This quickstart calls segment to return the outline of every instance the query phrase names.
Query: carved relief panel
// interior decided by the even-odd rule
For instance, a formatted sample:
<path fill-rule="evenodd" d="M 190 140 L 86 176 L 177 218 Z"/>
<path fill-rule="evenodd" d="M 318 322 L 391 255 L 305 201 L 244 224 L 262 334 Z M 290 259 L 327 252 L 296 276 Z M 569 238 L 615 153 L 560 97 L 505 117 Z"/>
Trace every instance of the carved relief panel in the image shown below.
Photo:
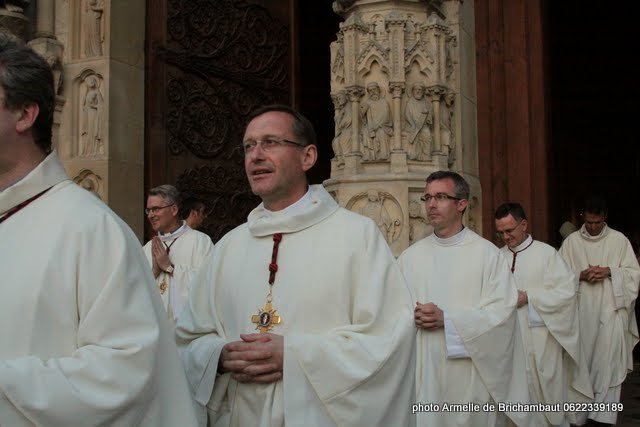
<path fill-rule="evenodd" d="M 441 9 L 426 5 L 404 11 L 399 9 L 382 13 L 363 8 L 351 13 L 345 13 L 355 2 L 334 2 L 334 9 L 344 13 L 346 18 L 331 48 L 331 89 L 334 99 L 338 99 L 340 93 L 358 88 L 364 89 L 364 96 L 356 101 L 358 118 L 351 117 L 350 124 L 357 123 L 360 129 L 345 133 L 345 103 L 335 101 L 336 135 L 334 142 L 335 166 L 342 166 L 344 156 L 356 155 L 364 162 L 389 161 L 391 152 L 404 152 L 409 161 L 431 163 L 434 154 L 445 157 L 444 165 L 453 163 L 447 157 L 453 150 L 455 136 L 452 132 L 452 106 L 455 98 L 456 52 L 457 41 Z M 428 88 L 439 87 L 441 98 L 435 99 Z"/>
<path fill-rule="evenodd" d="M 403 225 L 403 212 L 396 198 L 388 192 L 371 189 L 357 194 L 350 199 L 345 208 L 359 213 L 372 219 L 376 224 L 385 238 L 388 244 L 391 244 L 397 240 L 402 232 Z"/>

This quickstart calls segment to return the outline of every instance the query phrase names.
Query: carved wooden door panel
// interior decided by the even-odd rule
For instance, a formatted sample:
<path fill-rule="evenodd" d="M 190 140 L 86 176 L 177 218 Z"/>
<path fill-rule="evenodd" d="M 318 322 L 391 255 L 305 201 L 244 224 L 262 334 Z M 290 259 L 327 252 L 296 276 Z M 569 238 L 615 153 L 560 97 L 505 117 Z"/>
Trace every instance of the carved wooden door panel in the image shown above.
<path fill-rule="evenodd" d="M 145 159 L 145 190 L 166 183 L 176 186 L 187 195 L 193 195 L 205 201 L 209 215 L 203 229 L 215 242 L 228 231 L 246 220 L 247 213 L 260 202 L 250 191 L 244 172 L 241 144 L 243 128 L 247 115 L 259 105 L 276 102 L 289 103 L 293 69 L 290 33 L 295 0 L 271 1 L 205 0 L 147 0 Z"/>

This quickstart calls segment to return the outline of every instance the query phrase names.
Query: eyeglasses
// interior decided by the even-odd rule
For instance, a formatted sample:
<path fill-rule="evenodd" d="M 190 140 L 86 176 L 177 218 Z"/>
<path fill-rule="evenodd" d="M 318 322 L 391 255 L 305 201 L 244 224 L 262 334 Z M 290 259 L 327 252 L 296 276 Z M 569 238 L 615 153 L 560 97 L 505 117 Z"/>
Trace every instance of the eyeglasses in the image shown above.
<path fill-rule="evenodd" d="M 151 213 L 157 214 L 155 213 L 157 213 L 161 210 L 168 207 L 175 205 L 175 203 L 173 203 L 168 205 L 159 207 L 153 207 L 144 209 L 145 214 L 148 215 Z"/>
<path fill-rule="evenodd" d="M 428 203 L 432 200 L 434 200 L 439 203 L 444 202 L 450 200 L 458 201 L 463 199 L 457 197 L 451 196 L 445 193 L 438 193 L 434 195 L 429 194 L 425 194 L 419 198 L 421 200 Z"/>
<path fill-rule="evenodd" d="M 512 235 L 513 232 L 521 225 L 524 220 L 521 220 L 516 226 L 510 229 L 505 230 L 501 231 L 497 231 L 496 234 L 498 237 L 502 237 L 504 235 Z"/>
<path fill-rule="evenodd" d="M 242 146 L 245 154 L 249 153 L 253 150 L 259 145 L 263 151 L 268 152 L 272 151 L 276 147 L 280 147 L 289 144 L 300 148 L 305 147 L 305 145 L 297 142 L 285 139 L 266 138 L 262 140 L 247 140 L 242 143 Z"/>

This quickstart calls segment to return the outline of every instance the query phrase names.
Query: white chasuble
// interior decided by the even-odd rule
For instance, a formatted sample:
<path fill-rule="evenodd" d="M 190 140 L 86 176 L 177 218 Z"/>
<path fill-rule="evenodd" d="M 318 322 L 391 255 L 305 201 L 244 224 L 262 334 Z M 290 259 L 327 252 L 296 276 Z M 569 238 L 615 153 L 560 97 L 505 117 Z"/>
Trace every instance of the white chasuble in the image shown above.
<path fill-rule="evenodd" d="M 564 413 L 563 402 L 589 402 L 593 400 L 593 396 L 585 357 L 580 345 L 580 338 L 575 276 L 554 248 L 542 242 L 534 240 L 529 236 L 521 245 L 512 251 L 506 245 L 500 249 L 513 269 L 517 288 L 527 292 L 528 304 L 518 308 L 519 325 L 524 344 L 531 397 L 534 402 L 555 405 L 552 411 L 545 412 L 547 425 L 568 425 L 572 423 L 583 424 L 586 420 L 586 413 Z"/>
<path fill-rule="evenodd" d="M 177 334 L 188 378 L 197 401 L 207 407 L 210 426 L 411 426 L 415 424 L 409 407 L 414 400 L 414 373 L 415 341 L 410 294 L 392 255 L 377 226 L 371 220 L 341 208 L 321 186 L 311 186 L 301 205 L 278 212 L 268 212 L 261 205 L 249 214 L 248 222 L 231 231 L 216 244 L 212 255 L 193 283 L 188 304 L 178 322 Z M 277 260 L 278 267 L 273 289 L 273 306 L 283 321 L 270 332 L 284 336 L 283 379 L 270 384 L 238 383 L 228 374 L 216 375 L 220 351 L 225 343 L 239 340 L 240 334 L 257 332 L 251 317 L 265 304 L 274 233 L 282 233 Z"/>
<path fill-rule="evenodd" d="M 56 154 L 52 153 L 26 177 L 0 193 L 0 218 L 10 208 L 49 188 L 46 193 L 0 224 L 0 268 L 3 273 L 0 291 L 0 425 L 10 427 L 36 426 L 58 427 L 97 425 L 120 426 L 192 426 L 196 424 L 195 411 L 168 322 L 139 242 L 127 225 L 96 197 L 73 183 L 66 175 Z"/>
<path fill-rule="evenodd" d="M 516 314 L 517 293 L 512 276 L 505 260 L 494 245 L 467 228 L 459 234 L 449 239 L 440 239 L 434 234 L 419 241 L 410 247 L 399 257 L 398 262 L 416 301 L 423 303 L 432 302 L 442 309 L 447 322 L 453 325 L 454 331 L 419 329 L 417 335 L 416 397 L 418 403 L 439 405 L 440 411 L 432 410 L 417 412 L 417 426 L 498 426 L 508 422 L 506 415 L 518 426 L 535 426 L 535 414 L 504 408 L 504 413 L 498 410 L 500 403 L 530 403 L 521 338 L 518 329 Z M 459 335 L 470 358 L 453 358 L 449 356 L 444 332 Z M 441 411 L 444 404 L 463 404 L 478 403 L 481 410 Z M 495 404 L 495 410 L 485 410 L 484 404 Z"/>
<path fill-rule="evenodd" d="M 640 268 L 629 241 L 623 234 L 606 226 L 598 236 L 590 236 L 583 225 L 580 230 L 573 233 L 566 238 L 559 252 L 579 280 L 579 273 L 590 266 L 610 267 L 611 277 L 595 283 L 580 281 L 578 289 L 578 304 L 581 340 L 589 371 L 596 402 L 616 402 L 620 399 L 611 394 L 619 394 L 619 387 L 633 368 L 632 350 L 638 341 L 638 331 L 634 309 L 640 278 Z M 590 413 L 588 418 L 607 423 L 615 423 L 617 415 L 616 411 Z"/>
<path fill-rule="evenodd" d="M 155 278 L 157 290 L 160 295 L 172 325 L 174 325 L 188 299 L 189 287 L 197 270 L 205 259 L 207 259 L 213 249 L 213 244 L 209 236 L 199 231 L 191 229 L 183 220 L 183 224 L 174 234 L 160 235 L 166 247 L 169 247 L 169 257 L 174 267 L 174 271 L 171 275 L 163 271 Z M 152 240 L 144 245 L 144 252 L 151 267 L 153 262 L 151 247 Z M 161 292 L 162 283 L 168 284 L 165 292 Z"/>

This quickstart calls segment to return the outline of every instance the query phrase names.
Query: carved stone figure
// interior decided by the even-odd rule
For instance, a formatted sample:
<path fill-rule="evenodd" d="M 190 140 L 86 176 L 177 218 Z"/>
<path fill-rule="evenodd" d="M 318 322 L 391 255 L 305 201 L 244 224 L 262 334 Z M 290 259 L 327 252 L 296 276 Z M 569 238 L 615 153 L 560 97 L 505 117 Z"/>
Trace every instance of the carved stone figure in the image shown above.
<path fill-rule="evenodd" d="M 410 201 L 408 210 L 409 216 L 409 243 L 412 244 L 431 234 L 433 232 L 433 228 L 425 219 L 421 213 L 421 203 L 416 200 Z"/>
<path fill-rule="evenodd" d="M 455 157 L 455 131 L 454 110 L 455 94 L 451 92 L 445 95 L 443 104 L 441 102 L 440 112 L 440 139 L 443 152 L 449 156 L 448 164 L 453 164 Z"/>
<path fill-rule="evenodd" d="M 85 18 L 86 20 L 86 35 L 85 54 L 87 57 L 100 56 L 103 54 L 102 45 L 104 36 L 102 31 L 103 27 L 102 20 L 104 8 L 104 0 L 86 0 Z"/>
<path fill-rule="evenodd" d="M 360 210 L 360 214 L 364 215 L 372 219 L 378 226 L 378 227 L 385 238 L 389 243 L 393 240 L 395 228 L 394 223 L 388 211 L 384 206 L 384 199 L 381 197 L 379 192 L 375 190 L 367 190 L 367 199 Z"/>
<path fill-rule="evenodd" d="M 389 158 L 389 142 L 390 138 L 393 133 L 392 122 L 389 104 L 382 95 L 379 85 L 375 82 L 372 82 L 367 85 L 368 101 L 361 106 L 363 121 L 363 160 L 384 160 Z"/>
<path fill-rule="evenodd" d="M 100 90 L 98 77 L 94 75 L 90 75 L 85 80 L 87 87 L 86 94 L 83 103 L 83 124 L 80 142 L 80 148 L 79 152 L 80 156 L 89 156 L 99 154 L 104 154 L 102 135 L 102 128 L 104 117 L 104 100 Z"/>
<path fill-rule="evenodd" d="M 433 122 L 433 116 L 431 103 L 425 96 L 425 86 L 422 82 L 417 82 L 412 85 L 411 93 L 405 108 L 405 119 L 406 123 L 405 132 L 407 143 L 409 144 L 408 151 L 408 159 L 417 160 L 423 161 L 431 159 L 431 152 L 433 144 L 433 134 L 432 130 Z"/>
<path fill-rule="evenodd" d="M 350 152 L 351 134 L 352 124 L 351 109 L 347 105 L 347 96 L 345 91 L 339 91 L 334 98 L 335 113 L 334 117 L 335 125 L 335 136 L 332 142 L 332 146 L 335 156 L 335 157 L 339 164 L 344 163 L 343 155 Z"/>
<path fill-rule="evenodd" d="M 45 59 L 51 68 L 53 73 L 54 79 L 54 87 L 56 95 L 58 95 L 61 93 L 62 85 L 62 65 L 59 56 L 52 52 L 47 52 L 45 55 Z"/>
<path fill-rule="evenodd" d="M 0 0 L 0 9 L 4 9 L 10 12 L 21 13 L 23 12 L 25 8 L 29 6 L 31 0 Z"/>
<path fill-rule="evenodd" d="M 355 3 L 355 0 L 335 0 L 332 5 L 332 7 L 334 12 L 339 14 L 344 12 L 351 6 Z"/>
<path fill-rule="evenodd" d="M 73 181 L 81 187 L 90 192 L 94 194 L 96 197 L 101 198 L 100 193 L 102 189 L 101 178 L 97 175 L 91 171 L 87 169 L 83 169 L 77 176 L 73 178 Z"/>

